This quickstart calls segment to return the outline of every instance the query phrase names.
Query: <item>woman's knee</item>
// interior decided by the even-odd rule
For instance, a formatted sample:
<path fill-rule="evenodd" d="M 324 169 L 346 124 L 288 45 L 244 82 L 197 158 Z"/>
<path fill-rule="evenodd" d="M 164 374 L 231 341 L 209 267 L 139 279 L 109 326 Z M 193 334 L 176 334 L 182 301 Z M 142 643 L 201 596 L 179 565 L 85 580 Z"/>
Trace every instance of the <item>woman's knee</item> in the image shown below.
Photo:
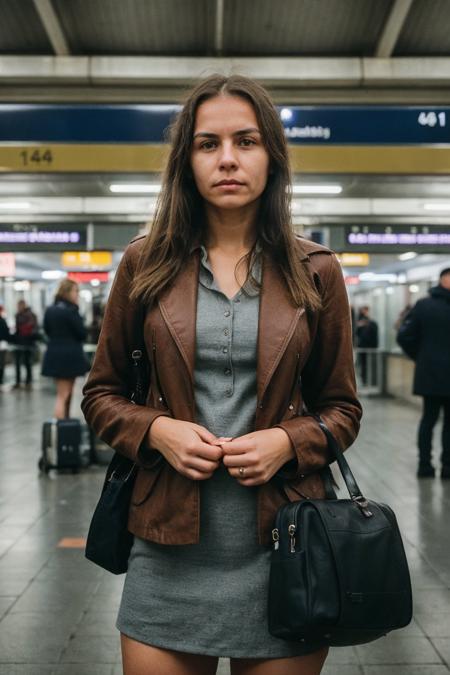
<path fill-rule="evenodd" d="M 123 668 L 124 675 L 215 675 L 217 668 L 218 658 L 191 654 L 169 650 L 159 648 L 139 642 L 121 633 L 121 641 Z"/>

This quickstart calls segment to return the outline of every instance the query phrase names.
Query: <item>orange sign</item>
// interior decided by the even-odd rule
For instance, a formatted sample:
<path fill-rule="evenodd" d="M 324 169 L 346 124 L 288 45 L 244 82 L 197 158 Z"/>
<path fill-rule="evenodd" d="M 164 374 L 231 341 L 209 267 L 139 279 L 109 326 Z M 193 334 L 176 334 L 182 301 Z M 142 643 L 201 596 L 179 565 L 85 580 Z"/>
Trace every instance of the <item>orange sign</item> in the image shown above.
<path fill-rule="evenodd" d="M 83 251 L 70 251 L 62 253 L 62 266 L 66 268 L 99 269 L 112 267 L 112 253 L 105 251 L 95 251 L 91 252 Z"/>

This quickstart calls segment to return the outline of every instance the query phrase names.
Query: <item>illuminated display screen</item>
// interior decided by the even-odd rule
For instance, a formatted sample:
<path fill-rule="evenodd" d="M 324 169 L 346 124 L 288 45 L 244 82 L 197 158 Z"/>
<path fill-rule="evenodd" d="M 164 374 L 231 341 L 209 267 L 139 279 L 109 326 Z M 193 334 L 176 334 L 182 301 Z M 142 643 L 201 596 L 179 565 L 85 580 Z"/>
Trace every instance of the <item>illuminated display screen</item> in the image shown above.
<path fill-rule="evenodd" d="M 345 244 L 348 249 L 378 252 L 393 250 L 393 251 L 404 251 L 418 249 L 422 252 L 450 252 L 450 228 L 446 226 L 426 225 L 390 225 L 386 226 L 366 225 L 353 225 L 345 227 Z"/>
<path fill-rule="evenodd" d="M 78 226 L 70 226 L 58 224 L 53 225 L 21 224 L 15 224 L 13 225 L 0 225 L 0 250 L 5 251 L 20 251 L 43 250 L 53 251 L 60 250 L 85 248 L 86 244 L 86 230 L 84 225 Z"/>

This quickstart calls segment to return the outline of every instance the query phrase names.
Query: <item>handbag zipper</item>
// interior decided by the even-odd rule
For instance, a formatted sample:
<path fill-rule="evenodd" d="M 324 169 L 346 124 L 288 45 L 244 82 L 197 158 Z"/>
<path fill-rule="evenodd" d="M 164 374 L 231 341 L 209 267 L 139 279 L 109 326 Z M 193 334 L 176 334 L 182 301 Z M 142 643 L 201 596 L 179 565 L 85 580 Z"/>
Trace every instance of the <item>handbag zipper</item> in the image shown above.
<path fill-rule="evenodd" d="M 275 527 L 272 531 L 272 539 L 274 543 L 273 547 L 275 551 L 279 549 L 279 530 L 276 528 Z"/>

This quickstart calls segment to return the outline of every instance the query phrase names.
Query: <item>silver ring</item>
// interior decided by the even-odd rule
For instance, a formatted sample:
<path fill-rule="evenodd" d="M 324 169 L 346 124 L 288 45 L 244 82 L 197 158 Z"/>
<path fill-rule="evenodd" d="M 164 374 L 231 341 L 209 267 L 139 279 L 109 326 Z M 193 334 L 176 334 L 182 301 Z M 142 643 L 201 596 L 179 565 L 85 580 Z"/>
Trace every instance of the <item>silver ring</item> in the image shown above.
<path fill-rule="evenodd" d="M 244 467 L 240 467 L 239 470 L 239 474 L 240 476 L 244 476 L 245 472 L 245 468 Z"/>

